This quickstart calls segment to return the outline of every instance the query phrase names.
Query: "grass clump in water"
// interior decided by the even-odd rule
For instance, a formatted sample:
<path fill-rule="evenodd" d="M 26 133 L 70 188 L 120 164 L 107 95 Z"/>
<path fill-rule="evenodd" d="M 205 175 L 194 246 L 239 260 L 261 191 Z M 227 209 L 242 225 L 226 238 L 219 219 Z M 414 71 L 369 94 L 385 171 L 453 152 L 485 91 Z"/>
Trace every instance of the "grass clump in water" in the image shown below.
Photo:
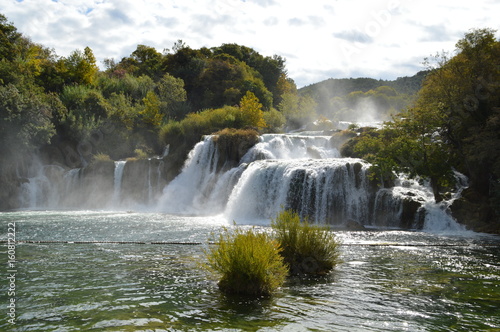
<path fill-rule="evenodd" d="M 298 214 L 290 210 L 284 210 L 272 221 L 271 225 L 275 233 L 275 236 L 282 250 L 281 253 L 285 262 L 289 267 L 291 275 L 323 275 L 327 273 L 340 263 L 339 243 L 336 239 L 334 234 L 325 226 L 311 225 L 307 220 L 301 221 Z"/>
<path fill-rule="evenodd" d="M 220 274 L 219 289 L 225 293 L 230 294 L 261 296 L 265 296 L 270 295 L 278 289 L 284 282 L 288 273 L 288 269 L 284 262 L 283 258 L 280 254 L 281 250 L 278 243 L 266 233 L 257 232 L 253 229 L 243 230 L 238 228 L 232 233 L 225 229 L 219 236 L 217 245 L 206 252 L 208 262 L 206 267 L 219 276 Z"/>

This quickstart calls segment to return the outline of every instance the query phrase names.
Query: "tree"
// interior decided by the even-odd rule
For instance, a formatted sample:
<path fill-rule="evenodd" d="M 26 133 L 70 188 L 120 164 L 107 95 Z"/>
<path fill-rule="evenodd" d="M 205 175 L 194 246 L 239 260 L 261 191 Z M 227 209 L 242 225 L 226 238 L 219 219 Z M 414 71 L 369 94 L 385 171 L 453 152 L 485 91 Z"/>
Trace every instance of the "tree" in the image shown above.
<path fill-rule="evenodd" d="M 443 54 L 436 57 L 438 65 L 427 77 L 417 99 L 416 106 L 420 108 L 439 110 L 444 116 L 440 132 L 442 136 L 446 141 L 460 157 L 459 169 L 471 178 L 471 187 L 484 195 L 488 195 L 490 190 L 490 182 L 500 176 L 492 173 L 491 163 L 483 158 L 479 158 L 474 148 L 482 142 L 475 140 L 483 135 L 477 135 L 487 129 L 490 118 L 496 116 L 496 110 L 500 105 L 500 43 L 494 37 L 496 31 L 489 29 L 478 29 L 467 32 L 463 38 L 456 43 L 457 54 L 450 58 Z M 495 154 L 500 158 L 495 150 L 490 151 Z"/>
<path fill-rule="evenodd" d="M 63 68 L 64 73 L 67 78 L 66 83 L 86 84 L 91 85 L 93 84 L 97 73 L 99 69 L 96 63 L 96 59 L 92 51 L 89 47 L 85 47 L 84 51 L 76 50 L 71 53 L 67 58 L 63 58 L 62 62 Z"/>
<path fill-rule="evenodd" d="M 22 34 L 18 32 L 16 27 L 12 24 L 8 22 L 6 17 L 2 14 L 0 14 L 0 59 L 13 60 L 16 55 L 16 46 L 15 46 L 18 41 L 22 36 Z"/>
<path fill-rule="evenodd" d="M 310 122 L 314 119 L 315 115 L 316 102 L 309 95 L 303 96 L 299 96 L 293 93 L 285 93 L 282 97 L 282 102 L 278 105 L 278 109 L 282 112 L 285 117 L 287 121 L 287 126 L 293 129 L 297 129 Z"/>
<path fill-rule="evenodd" d="M 496 169 L 500 162 L 500 151 L 493 149 L 491 143 L 497 135 L 493 133 L 498 127 L 498 110 L 500 106 L 499 88 L 500 76 L 500 43 L 494 39 L 494 31 L 489 29 L 482 29 L 469 32 L 457 44 L 457 54 L 450 58 L 445 55 L 437 56 L 438 66 L 426 78 L 414 106 L 396 117 L 376 136 L 365 138 L 361 137 L 354 150 L 374 163 L 374 167 L 386 172 L 401 171 L 410 175 L 429 178 L 437 202 L 441 200 L 440 188 L 452 182 L 452 165 L 470 177 L 471 181 L 470 187 L 485 196 L 490 195 L 491 189 L 500 177 L 500 170 Z M 387 135 L 392 132 L 392 137 Z"/>
<path fill-rule="evenodd" d="M 160 113 L 160 101 L 157 95 L 153 91 L 149 91 L 146 96 L 143 100 L 144 106 L 143 110 L 139 113 L 142 117 L 142 121 L 148 126 L 155 128 L 158 128 L 162 124 L 163 118 L 163 114 Z"/>
<path fill-rule="evenodd" d="M 157 84 L 156 87 L 157 94 L 160 102 L 160 112 L 165 115 L 170 119 L 178 120 L 186 115 L 189 109 L 186 107 L 185 103 L 187 99 L 187 95 L 184 87 L 184 83 L 182 79 L 174 77 L 167 73 L 163 77 Z"/>
<path fill-rule="evenodd" d="M 247 91 L 245 95 L 242 98 L 240 102 L 240 111 L 242 115 L 242 118 L 245 124 L 252 127 L 263 128 L 267 126 L 264 119 L 264 115 L 262 109 L 262 105 L 257 97 L 251 92 Z"/>
<path fill-rule="evenodd" d="M 149 76 L 155 80 L 161 78 L 163 74 L 162 67 L 163 58 L 162 54 L 158 52 L 155 48 L 148 46 L 142 45 L 138 45 L 135 51 L 131 55 L 129 59 L 131 65 L 134 67 L 133 74 L 137 76 L 145 75 Z"/>
<path fill-rule="evenodd" d="M 52 109 L 49 103 L 45 100 L 45 96 L 34 91 L 21 91 L 13 85 L 11 84 L 5 86 L 0 86 L 0 149 L 2 152 L 3 159 L 14 154 L 21 154 L 24 152 L 31 152 L 36 148 L 49 143 L 50 139 L 55 133 L 54 125 L 51 122 Z"/>

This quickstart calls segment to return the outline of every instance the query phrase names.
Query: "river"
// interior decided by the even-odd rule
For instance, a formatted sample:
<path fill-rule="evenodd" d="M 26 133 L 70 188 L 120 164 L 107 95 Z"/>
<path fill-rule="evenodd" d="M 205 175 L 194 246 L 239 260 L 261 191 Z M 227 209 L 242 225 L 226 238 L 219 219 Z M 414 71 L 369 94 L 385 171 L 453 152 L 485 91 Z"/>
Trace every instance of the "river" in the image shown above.
<path fill-rule="evenodd" d="M 16 243 L 15 247 L 16 263 L 15 296 L 9 296 L 9 282 L 4 279 L 0 284 L 0 330 L 5 331 L 480 331 L 500 329 L 500 241 L 498 237 L 459 230 L 444 232 L 389 230 L 334 231 L 340 241 L 342 262 L 327 276 L 319 279 L 291 280 L 273 297 L 260 299 L 232 298 L 220 294 L 216 282 L 198 265 L 203 261 L 208 242 L 222 227 L 252 227 L 245 225 L 235 225 L 221 216 L 183 216 L 154 212 L 80 211 L 43 211 L 0 212 L 2 242 L 8 239 L 8 224 L 15 224 Z M 7 305 L 15 298 L 15 325 L 8 321 Z M 1 245 L 2 259 L 6 266 L 8 258 L 6 245 Z M 257 227 L 267 231 L 266 224 Z"/>

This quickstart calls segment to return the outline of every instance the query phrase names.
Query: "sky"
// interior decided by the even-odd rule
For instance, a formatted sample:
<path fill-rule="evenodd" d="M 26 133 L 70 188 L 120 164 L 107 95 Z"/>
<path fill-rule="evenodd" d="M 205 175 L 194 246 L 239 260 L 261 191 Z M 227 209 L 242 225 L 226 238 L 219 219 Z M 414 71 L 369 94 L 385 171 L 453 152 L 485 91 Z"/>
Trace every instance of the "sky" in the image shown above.
<path fill-rule="evenodd" d="M 159 52 L 170 49 L 179 38 L 191 48 L 214 47 L 227 43 L 235 43 L 253 48 L 264 56 L 280 55 L 285 58 L 288 74 L 300 88 L 330 78 L 369 77 L 377 79 L 393 79 L 404 76 L 411 76 L 424 69 L 423 59 L 442 51 L 454 52 L 457 41 L 472 28 L 489 28 L 500 30 L 500 0 L 313 0 L 302 1 L 262 0 L 2 0 L 0 11 L 22 33 L 33 41 L 54 49 L 58 56 L 68 56 L 73 50 L 91 47 L 102 69 L 104 59 L 112 58 L 118 61 L 132 53 L 139 44 L 155 47 Z"/>

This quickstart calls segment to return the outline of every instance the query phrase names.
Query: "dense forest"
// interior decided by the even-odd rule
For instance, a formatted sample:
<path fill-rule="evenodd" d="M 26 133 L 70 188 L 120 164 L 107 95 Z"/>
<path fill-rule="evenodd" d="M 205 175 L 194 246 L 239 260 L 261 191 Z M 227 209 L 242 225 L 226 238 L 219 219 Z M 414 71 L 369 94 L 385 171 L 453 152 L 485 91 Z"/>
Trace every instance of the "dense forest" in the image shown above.
<path fill-rule="evenodd" d="M 20 162 L 19 158 L 36 152 L 51 162 L 79 168 L 97 157 L 116 160 L 131 157 L 142 157 L 161 154 L 167 145 L 174 147 L 182 161 L 189 150 L 203 135 L 227 128 L 253 128 L 263 132 L 274 132 L 297 129 L 320 118 L 324 129 L 334 129 L 330 120 L 355 120 L 353 114 L 368 113 L 363 107 L 369 99 L 386 117 L 408 105 L 416 88 L 405 89 L 403 85 L 388 81 L 377 81 L 367 84 L 365 79 L 348 80 L 345 91 L 337 87 L 331 91 L 338 91 L 328 99 L 329 108 L 325 106 L 325 95 L 318 95 L 310 86 L 298 92 L 294 82 L 287 74 L 284 58 L 278 55 L 264 56 L 249 47 L 233 44 L 226 44 L 211 48 L 192 49 L 180 40 L 161 53 L 149 46 L 140 45 L 127 57 L 120 60 L 108 59 L 104 61 L 105 70 L 100 70 L 92 49 L 75 50 L 67 57 L 58 56 L 54 51 L 34 42 L 17 31 L 16 27 L 1 14 L 0 19 L 1 38 L 0 43 L 0 102 L 1 173 L 10 178 L 9 172 Z"/>
<path fill-rule="evenodd" d="M 203 136 L 227 128 L 252 129 L 261 133 L 290 131 L 303 128 L 315 130 L 335 130 L 337 121 L 365 122 L 387 120 L 383 129 L 365 129 L 343 134 L 347 137 L 355 136 L 344 145 L 342 152 L 345 156 L 361 157 L 372 163 L 372 176 L 382 183 L 391 183 L 395 171 L 429 179 L 439 202 L 453 186 L 455 170 L 465 174 L 471 182 L 461 201 L 454 204 L 457 214 L 476 221 L 489 231 L 497 231 L 500 212 L 500 44 L 495 38 L 495 31 L 488 29 L 472 30 L 459 40 L 454 54 L 442 53 L 428 60 L 428 68 L 411 77 L 402 77 L 392 81 L 377 80 L 368 78 L 331 79 L 298 89 L 287 73 L 285 59 L 279 55 L 265 56 L 246 46 L 229 44 L 208 48 L 193 49 L 180 40 L 160 53 L 153 47 L 140 45 L 128 56 L 120 60 L 106 59 L 101 70 L 91 49 L 75 50 L 65 57 L 21 34 L 5 16 L 0 14 L 0 158 L 1 209 L 8 208 L 9 188 L 17 186 L 19 167 L 25 167 L 27 156 L 37 155 L 44 162 L 57 164 L 72 168 L 81 167 L 97 159 L 143 158 L 162 154 L 166 147 L 177 157 L 179 169 L 190 148 Z"/>

